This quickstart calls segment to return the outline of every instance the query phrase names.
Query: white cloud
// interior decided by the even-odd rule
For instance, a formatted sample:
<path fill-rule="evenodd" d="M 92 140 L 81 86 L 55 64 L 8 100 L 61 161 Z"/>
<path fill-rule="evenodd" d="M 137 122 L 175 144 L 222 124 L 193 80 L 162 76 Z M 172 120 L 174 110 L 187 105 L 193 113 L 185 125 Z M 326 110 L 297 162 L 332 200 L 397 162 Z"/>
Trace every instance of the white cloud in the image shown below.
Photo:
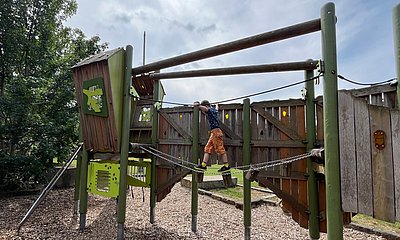
<path fill-rule="evenodd" d="M 112 49 L 130 44 L 134 46 L 134 66 L 142 65 L 142 54 L 143 32 L 147 33 L 146 50 L 146 62 L 148 63 L 228 42 L 260 33 L 274 30 L 320 17 L 320 10 L 325 1 L 311 0 L 298 1 L 294 0 L 281 1 L 275 0 L 222 0 L 218 1 L 202 0 L 168 1 L 160 0 L 148 1 L 130 0 L 97 1 L 89 0 L 78 0 L 78 14 L 67 23 L 71 26 L 80 28 L 88 35 L 99 35 L 103 41 L 109 42 Z M 378 2 L 361 0 L 341 1 L 336 2 L 337 28 L 337 44 L 339 73 L 360 82 L 374 82 L 395 76 L 391 16 L 396 1 L 392 0 Z M 214 101 L 241 96 L 295 82 L 305 78 L 302 72 L 292 73 L 262 74 L 225 77 L 200 78 L 181 80 L 167 80 L 163 81 L 166 92 L 166 100 L 171 101 L 188 103 L 205 98 Z M 307 35 L 212 58 L 163 70 L 161 72 L 254 64 L 301 61 L 311 58 L 321 59 L 321 41 L 320 32 Z M 257 101 L 274 98 L 301 98 L 300 86 L 251 99 Z M 356 87 L 348 84 L 340 83 L 341 87 Z"/>

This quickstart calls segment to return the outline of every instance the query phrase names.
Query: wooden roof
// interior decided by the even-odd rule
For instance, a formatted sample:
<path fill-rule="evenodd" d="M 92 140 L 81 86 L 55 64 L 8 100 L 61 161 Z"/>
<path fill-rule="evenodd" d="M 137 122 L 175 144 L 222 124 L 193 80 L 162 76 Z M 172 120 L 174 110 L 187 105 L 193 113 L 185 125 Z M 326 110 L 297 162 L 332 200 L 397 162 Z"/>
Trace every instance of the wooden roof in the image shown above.
<path fill-rule="evenodd" d="M 123 49 L 121 48 L 117 48 L 115 49 L 103 52 L 97 53 L 99 54 L 92 55 L 86 58 L 75 65 L 71 68 L 74 68 L 86 65 L 91 63 L 98 62 L 109 59 L 110 57 L 119 51 Z"/>

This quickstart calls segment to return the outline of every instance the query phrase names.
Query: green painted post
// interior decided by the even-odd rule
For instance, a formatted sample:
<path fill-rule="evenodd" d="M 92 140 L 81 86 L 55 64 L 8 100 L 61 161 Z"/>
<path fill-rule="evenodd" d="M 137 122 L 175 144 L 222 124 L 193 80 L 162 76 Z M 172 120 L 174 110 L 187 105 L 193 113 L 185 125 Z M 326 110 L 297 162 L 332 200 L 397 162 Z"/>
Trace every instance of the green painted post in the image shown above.
<path fill-rule="evenodd" d="M 75 189 L 74 194 L 74 209 L 73 211 L 74 215 L 78 213 L 79 199 L 80 187 L 82 167 L 82 151 L 81 151 L 76 160 L 75 180 L 75 186 L 74 184 Z"/>
<path fill-rule="evenodd" d="M 88 154 L 84 145 L 83 144 L 82 151 L 81 173 L 80 180 L 80 193 L 79 200 L 80 198 L 79 206 L 80 220 L 79 229 L 82 230 L 85 228 L 86 222 L 87 205 L 88 201 L 87 183 L 88 175 L 88 166 L 89 162 L 88 158 Z"/>
<path fill-rule="evenodd" d="M 308 196 L 309 206 L 309 234 L 311 239 L 320 239 L 319 226 L 319 217 L 318 194 L 316 174 L 313 170 L 312 158 L 307 158 L 307 172 L 308 176 L 307 181 Z M 315 106 L 314 102 L 315 96 L 314 81 L 309 81 L 305 83 L 306 87 L 306 116 L 307 138 L 307 151 L 313 150 L 316 140 L 315 112 Z M 314 70 L 309 70 L 305 72 L 305 79 L 311 79 L 314 75 Z"/>
<path fill-rule="evenodd" d="M 82 150 L 80 154 L 78 154 L 76 168 L 75 176 L 74 193 L 74 202 L 73 213 L 74 215 L 78 213 L 79 200 L 80 188 L 81 171 L 82 163 Z M 80 124 L 79 131 L 79 141 L 82 142 L 83 142 L 83 135 L 81 126 Z"/>
<path fill-rule="evenodd" d="M 397 106 L 399 110 L 400 108 L 400 59 L 400 4 L 397 5 L 397 6 L 393 8 L 392 19 L 393 17 L 393 30 L 394 40 L 395 56 L 396 64 L 397 82 L 398 80 L 397 89 Z"/>
<path fill-rule="evenodd" d="M 335 10 L 335 5 L 332 3 L 326 3 L 321 10 L 321 22 L 322 44 L 322 54 L 325 67 L 324 78 L 323 103 L 324 109 L 324 136 L 326 185 L 327 231 L 328 239 L 334 239 L 339 240 L 343 239 L 343 214 L 341 206 L 340 185 L 340 173 L 338 123 L 338 95 L 337 72 L 336 30 L 335 25 L 336 21 Z"/>
<path fill-rule="evenodd" d="M 156 162 L 157 158 L 154 156 L 152 157 L 151 166 L 151 175 L 150 208 L 150 223 L 154 224 L 155 220 L 155 216 L 156 196 Z M 152 146 L 153 148 L 157 148 L 158 138 L 158 126 L 159 122 L 158 109 L 159 102 L 155 102 L 152 111 Z M 153 94 L 153 99 L 156 101 L 160 100 L 159 99 L 160 85 L 160 81 L 155 79 L 154 83 Z"/>
<path fill-rule="evenodd" d="M 192 145 L 192 162 L 196 164 L 198 163 L 199 153 L 199 109 L 196 105 L 193 109 L 193 115 L 192 124 L 193 128 L 192 133 L 193 140 Z M 197 226 L 198 204 L 198 192 L 197 173 L 192 172 L 192 200 L 191 204 L 192 224 L 192 232 L 197 232 Z"/>
<path fill-rule="evenodd" d="M 250 146 L 251 140 L 250 115 L 250 100 L 247 98 L 243 100 L 243 165 L 251 165 L 251 150 Z M 246 172 L 243 172 L 243 182 L 244 180 L 243 186 L 244 190 L 243 197 L 243 203 L 244 225 L 245 229 L 244 234 L 244 239 L 246 240 L 250 239 L 251 215 L 251 182 L 245 178 Z"/>
<path fill-rule="evenodd" d="M 74 190 L 75 188 L 74 195 L 74 204 L 73 213 L 74 215 L 78 213 L 79 200 L 80 188 L 81 171 L 82 165 L 82 155 L 81 157 L 82 152 L 81 150 L 81 154 L 79 154 L 77 158 L 77 162 L 75 175 L 75 179 Z"/>
<path fill-rule="evenodd" d="M 125 52 L 125 74 L 123 86 L 122 126 L 121 135 L 120 165 L 120 177 L 119 188 L 118 203 L 117 216 L 118 228 L 117 239 L 124 239 L 124 225 L 126 214 L 126 204 L 127 182 L 128 159 L 129 149 L 129 140 L 130 118 L 130 113 L 131 101 L 129 92 L 131 84 L 131 72 L 133 57 L 133 47 L 127 44 Z"/>

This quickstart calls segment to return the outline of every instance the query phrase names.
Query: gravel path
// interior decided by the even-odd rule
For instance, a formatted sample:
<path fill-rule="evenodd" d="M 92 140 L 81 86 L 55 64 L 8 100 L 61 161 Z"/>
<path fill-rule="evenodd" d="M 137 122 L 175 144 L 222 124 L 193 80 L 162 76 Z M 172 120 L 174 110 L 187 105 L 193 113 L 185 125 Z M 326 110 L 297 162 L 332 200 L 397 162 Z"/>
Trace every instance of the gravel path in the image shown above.
<path fill-rule="evenodd" d="M 243 212 L 233 206 L 199 194 L 198 234 L 191 233 L 191 191 L 177 184 L 172 191 L 161 203 L 157 203 L 156 210 L 156 223 L 153 225 L 149 223 L 149 191 L 145 188 L 145 203 L 143 201 L 141 188 L 133 188 L 134 200 L 130 194 L 127 199 L 127 210 L 125 228 L 125 239 L 243 239 Z M 116 224 L 116 206 L 115 200 L 98 196 L 90 195 L 87 219 L 87 227 L 84 232 L 78 231 L 78 217 L 73 215 L 73 188 L 52 191 L 22 228 L 18 237 L 16 227 L 29 207 L 34 201 L 36 196 L 13 197 L 0 200 L 0 239 L 115 239 L 117 231 Z M 289 217 L 282 213 L 280 207 L 261 206 L 252 210 L 252 216 L 251 239 L 308 239 L 308 230 L 300 227 Z M 345 239 L 385 239 L 380 237 L 345 228 L 344 233 Z M 321 235 L 321 239 L 326 239 L 325 233 Z"/>

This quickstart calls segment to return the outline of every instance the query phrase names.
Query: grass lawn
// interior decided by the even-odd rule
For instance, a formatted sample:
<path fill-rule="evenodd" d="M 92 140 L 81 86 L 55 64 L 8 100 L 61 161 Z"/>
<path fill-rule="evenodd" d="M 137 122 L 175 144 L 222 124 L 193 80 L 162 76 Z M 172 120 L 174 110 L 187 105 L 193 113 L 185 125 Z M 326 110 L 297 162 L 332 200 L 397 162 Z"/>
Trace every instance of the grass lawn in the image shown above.
<path fill-rule="evenodd" d="M 366 215 L 360 214 L 358 214 L 352 218 L 352 222 L 375 229 L 384 231 L 389 232 L 393 232 L 395 233 L 400 234 L 400 222 L 391 223 L 389 222 L 378 220 Z"/>
<path fill-rule="evenodd" d="M 220 189 L 211 190 L 211 192 L 231 198 L 237 200 L 243 200 L 243 187 L 241 187 L 237 186 L 237 187 L 230 188 Z M 240 170 L 232 169 L 231 172 L 231 176 L 237 178 L 237 182 L 239 185 L 243 185 L 243 172 Z M 220 169 L 221 165 L 212 165 L 208 167 L 204 174 L 206 176 L 215 176 L 215 173 L 218 173 L 218 169 Z M 261 188 L 263 187 L 259 187 L 257 182 L 252 182 L 250 186 L 255 187 Z"/>
<path fill-rule="evenodd" d="M 217 172 L 218 174 L 218 169 L 220 169 L 222 165 L 221 165 L 213 164 L 215 165 L 208 166 L 206 171 L 204 173 L 205 176 L 214 176 Z M 232 177 L 236 177 L 238 181 L 237 183 L 241 185 L 243 185 L 243 173 L 241 170 L 233 169 L 231 171 L 231 175 Z M 258 187 L 258 183 L 256 182 L 252 182 L 251 185 L 253 187 Z"/>

